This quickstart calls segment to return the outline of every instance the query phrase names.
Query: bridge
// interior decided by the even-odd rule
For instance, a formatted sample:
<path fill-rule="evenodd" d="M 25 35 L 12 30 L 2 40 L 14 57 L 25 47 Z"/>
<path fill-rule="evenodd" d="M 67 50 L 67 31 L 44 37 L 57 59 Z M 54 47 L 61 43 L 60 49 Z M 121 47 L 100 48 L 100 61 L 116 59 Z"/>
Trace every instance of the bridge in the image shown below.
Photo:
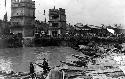
<path fill-rule="evenodd" d="M 1 36 L 0 39 L 5 40 L 7 40 L 8 46 L 11 47 L 21 47 L 26 46 L 30 47 L 35 46 L 61 46 L 59 45 L 64 46 L 68 46 L 73 47 L 77 46 L 81 44 L 87 44 L 87 43 L 92 41 L 99 42 L 118 42 L 116 43 L 121 42 L 119 43 L 125 42 L 125 38 L 123 37 L 107 37 L 91 36 L 87 36 L 75 35 L 59 36 L 55 37 L 45 36 L 35 37 L 37 36 L 31 37 L 21 37 L 21 35 L 13 35 L 9 34 L 11 35 L 0 35 Z"/>

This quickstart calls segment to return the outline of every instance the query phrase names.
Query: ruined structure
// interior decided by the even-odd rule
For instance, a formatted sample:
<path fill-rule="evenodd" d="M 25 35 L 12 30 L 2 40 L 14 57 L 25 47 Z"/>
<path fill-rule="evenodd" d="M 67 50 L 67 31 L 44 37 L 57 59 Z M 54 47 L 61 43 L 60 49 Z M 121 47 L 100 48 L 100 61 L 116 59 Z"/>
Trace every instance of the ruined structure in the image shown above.
<path fill-rule="evenodd" d="M 11 29 L 10 27 L 11 33 L 17 34 L 20 33 L 22 33 L 23 37 L 31 37 L 35 34 L 33 34 L 33 31 L 35 24 L 34 25 L 35 21 L 35 1 L 29 0 L 11 0 Z"/>
<path fill-rule="evenodd" d="M 48 34 L 53 37 L 57 37 L 57 36 L 65 34 L 66 30 L 66 18 L 65 9 L 59 8 L 60 9 L 55 9 L 55 6 L 54 9 L 49 9 L 49 27 Z"/>

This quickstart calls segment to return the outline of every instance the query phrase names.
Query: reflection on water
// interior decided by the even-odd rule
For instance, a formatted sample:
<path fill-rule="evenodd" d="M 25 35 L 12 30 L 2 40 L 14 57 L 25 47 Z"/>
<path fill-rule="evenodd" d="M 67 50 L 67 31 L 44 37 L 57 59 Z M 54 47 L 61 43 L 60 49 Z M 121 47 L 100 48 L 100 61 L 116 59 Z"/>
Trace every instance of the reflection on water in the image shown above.
<path fill-rule="evenodd" d="M 0 70 L 9 71 L 14 70 L 12 71 L 19 72 L 29 72 L 29 62 L 32 62 L 41 63 L 43 58 L 45 58 L 49 61 L 49 65 L 52 66 L 60 65 L 61 63 L 59 62 L 63 60 L 64 62 L 66 58 L 66 57 L 71 55 L 72 54 L 78 54 L 80 53 L 71 48 L 67 47 L 36 47 L 38 48 L 32 47 L 34 48 L 12 48 L 0 49 Z"/>

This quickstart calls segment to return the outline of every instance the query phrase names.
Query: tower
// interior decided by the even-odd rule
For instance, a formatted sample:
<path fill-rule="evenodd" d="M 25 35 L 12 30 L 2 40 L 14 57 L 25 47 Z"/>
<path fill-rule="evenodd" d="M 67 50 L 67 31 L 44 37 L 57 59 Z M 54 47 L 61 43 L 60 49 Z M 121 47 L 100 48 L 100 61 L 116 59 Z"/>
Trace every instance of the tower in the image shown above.
<path fill-rule="evenodd" d="M 11 0 L 11 25 L 10 29 L 12 33 L 17 34 L 18 33 L 22 33 L 23 37 L 31 37 L 35 34 L 33 34 L 33 30 L 35 25 L 35 1 L 29 0 Z"/>
<path fill-rule="evenodd" d="M 54 9 L 49 9 L 49 27 L 48 34 L 53 37 L 57 37 L 56 36 L 65 34 L 66 28 L 66 18 L 65 9 L 59 8 L 60 9 L 55 9 L 55 6 Z"/>

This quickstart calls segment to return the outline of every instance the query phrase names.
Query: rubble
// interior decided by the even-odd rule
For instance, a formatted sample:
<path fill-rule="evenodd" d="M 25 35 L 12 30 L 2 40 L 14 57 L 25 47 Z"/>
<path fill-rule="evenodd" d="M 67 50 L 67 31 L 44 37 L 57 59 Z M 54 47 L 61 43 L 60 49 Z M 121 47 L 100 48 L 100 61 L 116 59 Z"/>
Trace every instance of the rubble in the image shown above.
<path fill-rule="evenodd" d="M 79 73 L 75 73 L 76 71 L 74 72 L 75 74 L 74 73 L 74 77 L 76 74 L 76 78 L 70 78 L 71 75 L 67 77 L 69 78 L 67 79 L 92 79 L 90 78 L 94 79 L 98 79 L 96 78 L 101 79 L 123 79 L 125 78 L 124 69 L 125 69 L 124 64 L 124 57 L 125 59 L 124 53 L 122 53 L 120 49 L 116 47 L 118 47 L 121 45 L 117 46 L 119 45 L 116 46 L 112 44 L 102 45 L 104 44 L 100 45 L 98 44 L 92 48 L 91 49 L 97 48 L 96 49 L 98 50 L 91 51 L 90 49 L 88 53 L 86 53 L 84 52 L 88 50 L 85 50 L 90 48 L 90 46 L 81 45 L 79 45 L 83 47 L 80 47 L 80 51 L 84 54 L 85 54 L 84 56 L 76 55 L 71 55 L 79 60 L 78 61 L 82 60 L 80 61 L 84 62 L 82 61 L 87 61 L 87 67 L 84 66 L 84 64 L 81 68 L 81 69 L 80 68 L 78 69 L 77 66 L 75 67 L 68 66 L 67 68 L 67 71 L 64 71 L 66 72 L 68 71 L 67 75 L 68 74 L 72 74 L 70 73 L 69 73 L 68 69 L 69 70 L 71 71 L 75 69 L 78 70 L 80 70 L 83 69 L 82 71 L 78 71 L 82 73 L 83 72 L 86 74 L 82 75 L 84 74 L 80 75 L 79 74 Z M 92 56 L 91 57 L 90 53 L 90 51 L 95 53 L 92 54 L 96 56 Z M 94 60 L 95 62 L 93 63 L 92 61 Z M 95 55 L 97 55 L 98 52 L 98 57 Z M 67 64 L 65 65 L 70 65 L 68 64 Z M 88 77 L 91 76 L 91 78 Z M 120 48 L 122 48 L 121 46 Z M 94 52 L 95 51 L 97 52 Z M 72 67 L 72 70 L 71 69 Z M 84 78 L 83 77 L 84 75 Z"/>

